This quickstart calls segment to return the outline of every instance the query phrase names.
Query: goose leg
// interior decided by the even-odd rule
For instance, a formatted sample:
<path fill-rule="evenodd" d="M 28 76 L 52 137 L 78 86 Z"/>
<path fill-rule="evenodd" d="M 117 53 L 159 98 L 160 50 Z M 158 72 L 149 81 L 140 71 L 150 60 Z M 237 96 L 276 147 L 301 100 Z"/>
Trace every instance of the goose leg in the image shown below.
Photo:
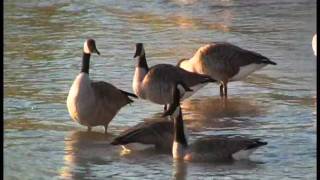
<path fill-rule="evenodd" d="M 90 132 L 91 132 L 91 126 L 88 126 L 87 131 Z"/>
<path fill-rule="evenodd" d="M 107 134 L 107 129 L 108 125 L 105 125 L 104 128 L 105 128 L 105 132 L 103 133 Z"/>
<path fill-rule="evenodd" d="M 165 104 L 164 107 L 164 113 L 167 109 L 167 104 Z"/>
<path fill-rule="evenodd" d="M 223 83 L 221 82 L 219 86 L 220 88 L 220 96 L 223 97 Z"/>
<path fill-rule="evenodd" d="M 227 97 L 227 81 L 224 85 L 224 95 L 226 99 Z"/>

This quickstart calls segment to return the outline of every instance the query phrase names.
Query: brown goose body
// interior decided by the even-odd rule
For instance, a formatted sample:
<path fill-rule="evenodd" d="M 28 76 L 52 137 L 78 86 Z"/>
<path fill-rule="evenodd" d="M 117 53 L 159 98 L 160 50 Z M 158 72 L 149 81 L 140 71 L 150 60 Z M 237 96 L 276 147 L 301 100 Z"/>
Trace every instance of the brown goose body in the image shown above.
<path fill-rule="evenodd" d="M 224 92 L 219 92 L 227 94 L 227 83 L 231 81 L 237 81 L 245 79 L 249 75 L 254 72 L 264 67 L 269 64 L 276 65 L 276 63 L 271 61 L 266 57 L 258 53 L 240 48 L 240 47 L 224 42 L 217 42 L 205 45 L 199 48 L 191 59 L 184 59 L 178 62 L 177 66 L 189 71 L 207 75 L 221 82 L 221 83 L 225 88 Z"/>
<path fill-rule="evenodd" d="M 69 91 L 67 99 L 67 107 L 70 115 L 72 119 L 80 124 L 88 127 L 88 130 L 91 130 L 91 127 L 103 125 L 105 128 L 105 132 L 107 132 L 107 127 L 110 122 L 121 108 L 129 103 L 133 102 L 128 96 L 136 97 L 135 95 L 121 90 L 117 88 L 111 84 L 102 81 L 96 82 L 91 81 L 89 75 L 89 68 L 90 54 L 93 50 L 97 51 L 95 47 L 95 44 L 93 40 L 93 44 L 88 39 L 84 46 L 84 53 L 83 60 L 82 69 L 80 73 L 75 79 Z M 88 47 L 90 42 L 92 47 Z"/>
<path fill-rule="evenodd" d="M 82 92 L 83 83 L 87 83 L 83 81 L 82 77 L 86 75 L 80 74 L 76 79 L 73 84 L 70 90 L 67 102 L 69 112 L 72 119 L 82 125 L 90 127 L 98 126 L 102 125 L 107 127 L 109 123 L 121 108 L 129 103 L 133 102 L 128 96 L 111 84 L 102 81 L 98 82 L 88 82 L 88 91 Z"/>
<path fill-rule="evenodd" d="M 175 85 L 180 82 L 184 84 L 194 91 L 184 93 L 183 99 L 190 97 L 191 95 L 201 87 L 205 86 L 209 81 L 208 76 L 202 75 L 195 73 L 189 72 L 185 70 L 175 66 L 168 64 L 159 64 L 150 68 L 149 72 L 145 76 L 141 84 L 143 89 L 141 93 L 137 93 L 138 96 L 144 99 L 147 99 L 155 103 L 160 104 L 168 104 L 173 103 L 172 91 Z"/>
<path fill-rule="evenodd" d="M 166 152 L 170 152 L 172 148 L 173 136 L 173 124 L 171 121 L 165 120 L 159 120 L 155 121 L 148 121 L 140 123 L 124 131 L 111 142 L 112 145 L 127 145 L 133 143 L 137 143 L 149 145 L 154 145 L 157 150 L 165 151 Z"/>
<path fill-rule="evenodd" d="M 149 68 L 147 64 L 144 48 L 142 43 L 136 43 L 136 52 L 133 58 L 136 58 L 136 62 L 135 73 L 133 79 L 133 90 L 139 98 L 146 99 L 152 102 L 159 104 L 165 105 L 165 111 L 166 109 L 166 105 L 174 103 L 172 96 L 172 92 L 176 84 L 180 84 L 184 86 L 184 87 L 188 87 L 186 92 L 183 92 L 183 98 L 186 98 L 190 96 L 203 86 L 210 82 L 215 82 L 217 81 L 206 75 L 202 75 L 197 73 L 187 71 L 175 66 L 168 64 L 159 64 Z M 172 112 L 172 109 L 167 110 Z"/>
<path fill-rule="evenodd" d="M 214 161 L 221 160 L 236 160 L 245 159 L 249 157 L 249 155 L 259 147 L 268 144 L 265 142 L 263 142 L 258 139 L 251 139 L 239 136 L 226 136 L 220 135 L 222 136 L 207 136 L 196 140 L 190 147 L 190 154 L 193 161 L 203 161 L 210 160 Z"/>

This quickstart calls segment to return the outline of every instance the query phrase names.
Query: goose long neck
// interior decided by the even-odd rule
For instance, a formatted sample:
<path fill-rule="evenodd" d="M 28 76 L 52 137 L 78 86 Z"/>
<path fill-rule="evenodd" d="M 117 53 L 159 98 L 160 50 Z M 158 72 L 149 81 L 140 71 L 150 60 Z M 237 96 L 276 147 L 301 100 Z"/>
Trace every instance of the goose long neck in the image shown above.
<path fill-rule="evenodd" d="M 181 108 L 179 107 L 176 108 L 179 110 L 176 110 L 178 114 L 178 116 L 174 118 L 174 141 L 184 146 L 184 147 L 188 147 L 188 144 L 184 130 L 184 124 L 183 122 Z"/>
<path fill-rule="evenodd" d="M 144 79 L 149 70 L 146 60 L 145 55 L 142 55 L 137 57 L 137 63 L 136 61 L 135 71 L 133 79 L 133 90 L 139 97 L 144 99 L 145 98 L 144 93 L 142 86 L 142 82 Z"/>
<path fill-rule="evenodd" d="M 137 57 L 138 60 L 136 64 L 136 67 L 144 69 L 147 73 L 149 70 L 148 63 L 147 65 L 145 54 L 142 55 Z"/>
<path fill-rule="evenodd" d="M 83 72 L 89 74 L 90 57 L 91 54 L 90 54 L 83 52 L 82 63 L 81 72 Z"/>

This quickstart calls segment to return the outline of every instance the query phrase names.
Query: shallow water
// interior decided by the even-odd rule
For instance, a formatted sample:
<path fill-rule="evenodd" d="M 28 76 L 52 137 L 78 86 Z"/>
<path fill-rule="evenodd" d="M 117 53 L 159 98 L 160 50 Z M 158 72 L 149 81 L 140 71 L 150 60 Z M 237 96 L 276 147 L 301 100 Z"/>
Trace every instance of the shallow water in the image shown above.
<path fill-rule="evenodd" d="M 312 52 L 311 43 L 312 37 L 316 30 L 316 0 L 279 0 L 259 1 L 254 0 L 242 1 L 225 0 L 217 1 L 178 0 L 106 1 L 76 1 L 61 0 L 57 1 L 28 2 L 10 1 L 4 2 L 4 168 L 4 179 L 101 179 L 105 178 L 124 179 L 262 179 L 316 179 L 316 59 Z M 277 66 L 268 66 L 256 72 L 244 81 L 229 83 L 229 98 L 227 102 L 222 102 L 218 93 L 218 85 L 210 84 L 183 102 L 184 116 L 191 138 L 207 135 L 220 134 L 240 134 L 261 138 L 270 143 L 252 154 L 251 160 L 220 164 L 214 163 L 188 163 L 174 162 L 170 156 L 157 153 L 151 149 L 135 152 L 128 155 L 120 155 L 121 148 L 108 145 L 111 139 L 125 129 L 145 120 L 159 119 L 163 107 L 143 100 L 138 100 L 133 104 L 122 109 L 109 126 L 109 134 L 104 136 L 102 127 L 93 129 L 93 133 L 87 133 L 85 128 L 71 121 L 65 103 L 68 91 L 80 68 L 83 41 L 90 36 L 96 40 L 101 56 L 92 55 L 90 74 L 92 79 L 108 81 L 120 88 L 132 92 L 131 86 L 134 67 L 133 55 L 135 42 L 144 42 L 149 65 L 160 63 L 175 64 L 179 59 L 190 56 L 203 44 L 214 41 L 226 41 L 258 52 L 277 62 Z"/>

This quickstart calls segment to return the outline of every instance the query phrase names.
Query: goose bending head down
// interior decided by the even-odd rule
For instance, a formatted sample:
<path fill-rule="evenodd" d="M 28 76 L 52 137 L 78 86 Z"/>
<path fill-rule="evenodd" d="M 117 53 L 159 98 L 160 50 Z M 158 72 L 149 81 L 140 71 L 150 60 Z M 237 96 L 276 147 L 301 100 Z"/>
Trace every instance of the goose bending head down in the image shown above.
<path fill-rule="evenodd" d="M 266 57 L 258 53 L 240 48 L 240 47 L 224 42 L 216 42 L 202 46 L 198 49 L 192 58 L 188 59 L 183 59 L 178 62 L 177 66 L 178 66 L 188 71 L 197 73 L 207 75 L 216 80 L 220 82 L 220 97 L 227 97 L 227 86 L 228 82 L 233 81 L 239 81 L 245 79 L 249 75 L 254 72 L 264 67 L 269 64 L 276 65 L 276 63 L 270 60 Z"/>
<path fill-rule="evenodd" d="M 207 75 L 203 75 L 187 71 L 178 67 L 168 64 L 159 64 L 149 68 L 146 59 L 146 54 L 142 43 L 136 43 L 136 51 L 134 57 L 136 61 L 134 77 L 133 78 L 133 90 L 138 97 L 144 99 L 150 100 L 152 102 L 159 104 L 165 105 L 165 111 L 166 109 L 166 105 L 170 105 L 167 111 L 167 115 L 172 110 L 171 105 L 175 103 L 173 100 L 171 91 L 173 91 L 175 84 L 179 83 L 183 86 L 186 91 L 183 94 L 183 99 L 184 99 L 190 96 L 203 86 L 210 82 L 215 82 L 217 81 Z"/>
<path fill-rule="evenodd" d="M 100 54 L 96 46 L 95 40 L 89 39 L 85 41 L 83 49 L 82 67 L 80 72 L 75 79 L 69 91 L 67 99 L 67 107 L 70 115 L 72 119 L 80 124 L 88 127 L 88 131 L 90 131 L 92 127 L 101 125 L 105 127 L 105 132 L 107 132 L 107 128 L 109 123 L 121 108 L 129 103 L 133 102 L 128 96 L 136 97 L 135 95 L 121 90 L 110 84 L 106 82 L 101 81 L 95 82 L 91 81 L 89 75 L 89 71 L 90 57 L 92 53 Z"/>
<path fill-rule="evenodd" d="M 184 123 L 182 117 L 182 112 L 179 103 L 175 108 L 174 112 L 172 116 L 174 120 L 174 136 L 172 148 L 172 155 L 174 159 L 180 159 L 190 161 L 215 161 L 236 160 L 245 159 L 249 157 L 249 155 L 259 147 L 268 144 L 265 142 L 263 142 L 258 139 L 249 139 L 244 137 L 236 136 L 238 137 L 218 136 L 209 136 L 196 140 L 193 144 L 189 145 L 186 136 L 186 132 L 187 132 L 184 128 Z M 178 88 L 178 84 L 174 94 L 174 99 L 180 99 L 180 93 L 182 88 Z"/>

